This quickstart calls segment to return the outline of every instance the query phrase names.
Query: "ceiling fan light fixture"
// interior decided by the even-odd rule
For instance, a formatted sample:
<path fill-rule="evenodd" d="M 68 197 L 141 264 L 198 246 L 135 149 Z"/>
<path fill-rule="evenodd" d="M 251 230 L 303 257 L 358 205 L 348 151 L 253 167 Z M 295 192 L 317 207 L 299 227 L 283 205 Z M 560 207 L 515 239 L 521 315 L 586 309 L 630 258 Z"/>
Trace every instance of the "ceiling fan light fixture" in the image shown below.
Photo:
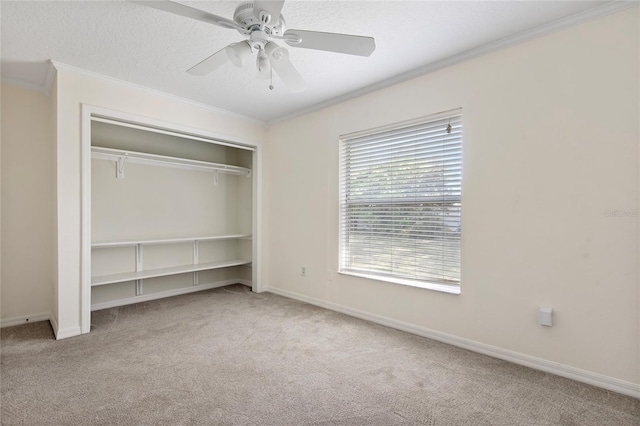
<path fill-rule="evenodd" d="M 225 48 L 226 53 L 230 62 L 232 62 L 237 68 L 242 68 L 247 59 L 251 54 L 251 48 L 247 42 L 244 41 L 236 43 L 230 45 Z"/>
<path fill-rule="evenodd" d="M 288 60 L 288 51 L 280 47 L 272 42 L 270 42 L 265 45 L 265 52 L 267 53 L 268 57 L 271 61 L 276 62 L 280 61 L 283 59 Z"/>

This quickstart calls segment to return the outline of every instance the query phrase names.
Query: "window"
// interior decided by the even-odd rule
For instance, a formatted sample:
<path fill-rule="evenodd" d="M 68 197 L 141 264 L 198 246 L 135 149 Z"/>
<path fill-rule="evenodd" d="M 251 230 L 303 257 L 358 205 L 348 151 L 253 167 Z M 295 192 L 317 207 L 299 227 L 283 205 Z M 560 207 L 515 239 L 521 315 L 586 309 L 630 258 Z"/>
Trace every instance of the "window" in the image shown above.
<path fill-rule="evenodd" d="M 340 272 L 459 294 L 460 272 L 462 146 L 462 122 L 461 109 L 395 125 L 343 136 L 340 142 Z"/>

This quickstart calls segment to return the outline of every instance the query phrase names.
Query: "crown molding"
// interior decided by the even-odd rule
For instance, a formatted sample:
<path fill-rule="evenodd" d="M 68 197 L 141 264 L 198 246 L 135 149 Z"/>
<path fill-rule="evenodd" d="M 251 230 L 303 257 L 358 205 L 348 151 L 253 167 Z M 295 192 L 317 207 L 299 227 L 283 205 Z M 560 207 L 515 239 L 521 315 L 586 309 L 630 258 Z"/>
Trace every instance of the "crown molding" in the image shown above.
<path fill-rule="evenodd" d="M 60 70 L 67 71 L 112 83 L 128 87 L 134 89 L 157 95 L 196 107 L 212 112 L 266 127 L 266 123 L 261 120 L 205 104 L 194 101 L 134 83 L 129 82 L 105 75 L 66 64 L 52 59 L 50 62 L 56 70 Z"/>
<path fill-rule="evenodd" d="M 27 82 L 22 80 L 2 77 L 2 83 L 13 86 L 25 88 L 38 91 L 49 97 L 51 94 L 57 71 L 52 61 L 47 61 L 47 72 L 45 78 L 44 83 L 38 84 Z"/>
<path fill-rule="evenodd" d="M 17 79 L 2 77 L 1 81 L 2 83 L 10 86 L 19 87 L 31 90 L 38 91 L 46 95 L 47 93 L 44 86 L 42 85 L 27 82 Z"/>
<path fill-rule="evenodd" d="M 22 81 L 17 79 L 2 78 L 1 83 L 40 91 L 48 97 L 51 93 L 57 69 L 65 70 L 85 75 L 158 95 L 184 103 L 219 114 L 238 119 L 267 128 L 272 125 L 304 115 L 392 86 L 477 57 L 545 35 L 628 9 L 639 5 L 638 1 L 623 1 L 615 0 L 578 13 L 496 41 L 482 45 L 425 65 L 382 81 L 304 108 L 298 109 L 294 113 L 288 114 L 265 121 L 222 109 L 147 87 L 52 60 L 44 82 L 40 85 Z"/>
<path fill-rule="evenodd" d="M 44 84 L 44 92 L 48 97 L 51 94 L 57 71 L 52 61 L 48 61 L 48 68 Z"/>
<path fill-rule="evenodd" d="M 621 1 L 615 0 L 569 16 L 542 25 L 456 54 L 425 65 L 382 81 L 313 105 L 306 108 L 302 108 L 293 113 L 269 120 L 265 123 L 269 126 L 282 122 L 374 92 L 387 87 L 413 79 L 462 62 L 546 35 L 555 32 L 615 13 L 625 10 L 638 5 L 638 1 Z"/>

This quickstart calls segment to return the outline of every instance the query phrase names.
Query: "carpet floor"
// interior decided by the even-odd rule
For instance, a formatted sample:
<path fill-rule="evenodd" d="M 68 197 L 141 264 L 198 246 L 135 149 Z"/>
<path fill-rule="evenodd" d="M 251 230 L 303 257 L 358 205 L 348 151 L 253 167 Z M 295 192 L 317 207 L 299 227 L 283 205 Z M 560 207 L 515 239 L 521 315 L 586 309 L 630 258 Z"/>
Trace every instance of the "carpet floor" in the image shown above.
<path fill-rule="evenodd" d="M 92 333 L 56 342 L 48 321 L 1 329 L 1 420 L 3 425 L 530 425 L 640 425 L 640 404 L 639 400 L 406 333 L 268 293 L 256 294 L 243 286 L 239 285 L 94 312 L 92 316 Z"/>

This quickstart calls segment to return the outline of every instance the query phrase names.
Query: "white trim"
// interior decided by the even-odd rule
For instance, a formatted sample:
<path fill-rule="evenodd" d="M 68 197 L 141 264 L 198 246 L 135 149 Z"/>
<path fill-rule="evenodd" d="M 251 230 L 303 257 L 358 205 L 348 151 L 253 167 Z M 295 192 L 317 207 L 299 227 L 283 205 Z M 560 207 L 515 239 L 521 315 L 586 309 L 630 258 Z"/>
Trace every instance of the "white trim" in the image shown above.
<path fill-rule="evenodd" d="M 91 71 L 81 68 L 65 64 L 55 60 L 50 60 L 54 67 L 58 70 L 68 71 L 109 82 L 113 83 L 160 96 L 197 107 L 209 111 L 230 117 L 247 121 L 254 124 L 258 124 L 266 128 L 266 123 L 261 120 L 205 104 L 164 92 L 144 86 Z"/>
<path fill-rule="evenodd" d="M 81 313 L 80 324 L 82 334 L 90 333 L 91 317 L 90 309 L 91 299 L 91 245 L 92 241 L 91 230 L 91 188 L 92 184 L 91 167 L 91 122 L 92 108 L 91 108 L 82 103 L 81 108 L 81 145 L 80 149 L 81 153 L 81 290 L 80 294 L 81 298 L 81 304 L 80 309 Z"/>
<path fill-rule="evenodd" d="M 4 77 L 2 77 L 1 81 L 3 85 L 4 84 L 11 86 L 29 89 L 31 90 L 38 91 L 46 95 L 47 95 L 45 89 L 42 85 L 26 82 L 21 80 Z"/>
<path fill-rule="evenodd" d="M 49 321 L 51 326 L 54 333 L 54 335 L 56 335 L 59 328 L 56 318 L 54 317 L 52 313 L 51 313 L 49 317 Z"/>
<path fill-rule="evenodd" d="M 76 326 L 74 327 L 70 327 L 65 329 L 59 330 L 55 333 L 56 337 L 56 340 L 59 340 L 63 339 L 77 336 L 82 334 L 80 326 Z M 55 332 L 55 328 L 54 331 Z"/>
<path fill-rule="evenodd" d="M 401 83 L 468 60 L 511 46 L 583 23 L 615 13 L 622 11 L 637 5 L 637 1 L 612 1 L 564 18 L 559 19 L 525 31 L 476 47 L 414 69 L 362 88 L 310 106 L 298 109 L 294 112 L 265 122 L 269 126 L 338 104 L 396 84 Z"/>
<path fill-rule="evenodd" d="M 48 61 L 48 70 L 46 75 L 44 84 L 43 89 L 44 93 L 48 96 L 51 94 L 57 71 L 52 61 Z"/>
<path fill-rule="evenodd" d="M 30 89 L 41 92 L 48 97 L 52 94 L 51 93 L 55 79 L 56 69 L 50 60 L 47 65 L 47 74 L 46 72 L 45 80 L 43 84 L 32 83 L 17 79 L 13 78 L 4 77 L 3 76 L 1 80 L 3 84 Z"/>
<path fill-rule="evenodd" d="M 266 291 L 285 297 L 297 300 L 389 327 L 414 334 L 503 360 L 585 383 L 637 398 L 640 398 L 640 385 L 597 373 L 592 372 L 536 357 L 512 351 L 502 348 L 422 327 L 383 316 L 367 312 L 282 289 L 267 286 Z"/>
<path fill-rule="evenodd" d="M 251 286 L 249 284 L 245 284 L 245 280 L 232 279 L 206 284 L 203 284 L 171 290 L 148 294 L 110 301 L 95 304 L 91 305 L 91 311 L 95 311 L 105 309 L 148 301 L 175 296 L 201 291 L 222 287 L 234 284 L 241 284 Z"/>
<path fill-rule="evenodd" d="M 338 274 L 347 275 L 367 279 L 380 281 L 419 288 L 457 295 L 461 295 L 461 289 L 460 285 L 448 285 L 439 283 L 422 281 L 417 281 L 406 279 L 390 276 L 361 273 L 348 270 L 338 270 Z"/>
<path fill-rule="evenodd" d="M 0 319 L 0 328 L 8 327 L 30 323 L 48 320 L 50 319 L 50 312 L 43 312 L 37 313 L 5 318 Z"/>
<path fill-rule="evenodd" d="M 252 168 L 253 172 L 252 177 L 252 243 L 252 276 L 251 283 L 252 291 L 259 293 L 263 291 L 262 276 L 263 278 L 262 263 L 262 204 L 262 179 L 258 176 L 262 176 L 262 146 L 257 146 L 253 153 L 252 164 Z"/>

